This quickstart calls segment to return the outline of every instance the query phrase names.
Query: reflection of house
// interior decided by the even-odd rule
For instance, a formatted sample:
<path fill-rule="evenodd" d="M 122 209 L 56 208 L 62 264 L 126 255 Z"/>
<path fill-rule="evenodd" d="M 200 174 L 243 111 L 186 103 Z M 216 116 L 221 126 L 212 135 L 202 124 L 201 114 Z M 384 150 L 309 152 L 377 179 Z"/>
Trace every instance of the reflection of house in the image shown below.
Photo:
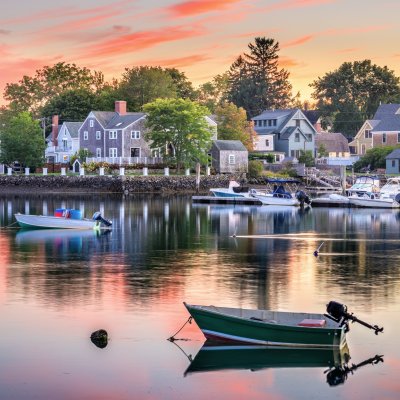
<path fill-rule="evenodd" d="M 65 122 L 60 126 L 58 123 L 58 116 L 54 115 L 52 119 L 52 132 L 48 139 L 48 145 L 45 151 L 45 156 L 47 161 L 52 161 L 56 163 L 65 163 L 69 162 L 71 156 L 75 154 L 79 149 L 79 140 L 78 131 L 83 122 Z"/>
<path fill-rule="evenodd" d="M 237 140 L 214 140 L 210 151 L 212 158 L 212 166 L 216 171 L 218 173 L 240 173 L 244 172 L 247 173 L 248 169 L 248 151 L 241 141 Z"/>
<path fill-rule="evenodd" d="M 326 164 L 331 165 L 348 165 L 353 163 L 354 161 L 350 156 L 350 151 L 348 142 L 346 138 L 340 133 L 334 133 L 322 132 L 317 134 L 315 141 L 317 154 L 321 149 L 326 151 L 327 155 L 316 154 L 318 157 L 318 163 Z"/>
<path fill-rule="evenodd" d="M 378 108 L 372 120 L 366 120 L 354 138 L 354 140 L 349 144 L 353 153 L 362 155 L 366 153 L 367 150 L 376 147 L 383 146 L 396 145 L 400 143 L 400 104 L 381 104 Z"/>
<path fill-rule="evenodd" d="M 299 158 L 302 151 L 311 151 L 314 156 L 315 152 L 315 140 L 316 130 L 301 110 L 297 109 L 289 109 L 285 110 L 267 110 L 252 119 L 254 123 L 254 129 L 257 134 L 255 145 L 255 152 L 261 152 L 265 154 L 269 153 L 274 154 L 283 154 L 289 157 L 294 157 Z"/>
<path fill-rule="evenodd" d="M 400 174 L 400 149 L 395 149 L 385 158 L 386 160 L 386 174 Z"/>

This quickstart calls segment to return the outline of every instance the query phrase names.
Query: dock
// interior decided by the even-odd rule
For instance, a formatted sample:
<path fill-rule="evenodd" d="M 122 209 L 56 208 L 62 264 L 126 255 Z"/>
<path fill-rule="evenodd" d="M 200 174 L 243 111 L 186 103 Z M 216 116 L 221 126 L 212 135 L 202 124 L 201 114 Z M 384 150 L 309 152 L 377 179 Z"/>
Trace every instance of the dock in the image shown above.
<path fill-rule="evenodd" d="M 245 205 L 262 205 L 261 201 L 255 198 L 243 197 L 226 197 L 206 196 L 192 196 L 192 203 L 218 204 L 222 204 Z"/>

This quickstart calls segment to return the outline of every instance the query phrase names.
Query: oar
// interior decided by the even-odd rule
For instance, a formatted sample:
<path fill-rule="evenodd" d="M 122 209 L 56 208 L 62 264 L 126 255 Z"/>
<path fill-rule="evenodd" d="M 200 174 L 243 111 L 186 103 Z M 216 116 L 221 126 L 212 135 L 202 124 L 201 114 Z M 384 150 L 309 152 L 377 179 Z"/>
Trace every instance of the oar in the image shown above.
<path fill-rule="evenodd" d="M 317 249 L 317 251 L 316 249 L 313 254 L 316 258 L 318 256 L 320 248 L 321 248 L 324 243 L 325 242 L 322 242 Z"/>

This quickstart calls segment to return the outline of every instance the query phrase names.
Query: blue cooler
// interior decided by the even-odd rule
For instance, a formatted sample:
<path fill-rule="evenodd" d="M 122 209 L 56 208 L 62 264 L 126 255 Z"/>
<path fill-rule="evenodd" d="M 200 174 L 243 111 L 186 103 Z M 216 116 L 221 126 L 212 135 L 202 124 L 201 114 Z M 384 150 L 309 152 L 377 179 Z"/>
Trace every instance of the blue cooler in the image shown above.
<path fill-rule="evenodd" d="M 69 212 L 70 218 L 73 219 L 82 219 L 82 214 L 80 210 L 70 209 Z"/>

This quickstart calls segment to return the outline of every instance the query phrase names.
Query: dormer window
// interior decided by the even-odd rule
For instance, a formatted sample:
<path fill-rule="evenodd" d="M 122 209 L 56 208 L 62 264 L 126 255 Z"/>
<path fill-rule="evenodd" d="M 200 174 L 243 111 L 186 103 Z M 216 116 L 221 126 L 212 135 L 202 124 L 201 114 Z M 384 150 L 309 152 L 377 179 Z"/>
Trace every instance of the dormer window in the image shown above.
<path fill-rule="evenodd" d="M 372 138 L 372 135 L 371 130 L 367 129 L 366 129 L 364 133 L 365 140 L 366 139 Z"/>

